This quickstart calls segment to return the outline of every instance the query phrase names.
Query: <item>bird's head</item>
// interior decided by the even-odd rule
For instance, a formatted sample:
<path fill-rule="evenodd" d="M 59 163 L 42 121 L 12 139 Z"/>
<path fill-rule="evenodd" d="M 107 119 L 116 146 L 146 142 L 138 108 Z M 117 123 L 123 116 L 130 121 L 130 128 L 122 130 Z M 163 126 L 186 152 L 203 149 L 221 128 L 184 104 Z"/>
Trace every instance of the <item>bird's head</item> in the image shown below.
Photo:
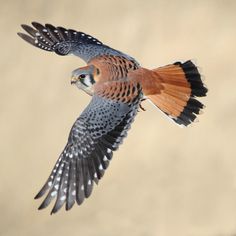
<path fill-rule="evenodd" d="M 82 67 L 77 69 L 72 72 L 71 80 L 71 84 L 75 84 L 78 88 L 83 90 L 90 95 L 94 94 L 93 93 L 93 89 L 92 87 L 95 82 L 94 77 L 95 71 L 95 67 L 92 65 L 88 65 L 90 66 Z"/>

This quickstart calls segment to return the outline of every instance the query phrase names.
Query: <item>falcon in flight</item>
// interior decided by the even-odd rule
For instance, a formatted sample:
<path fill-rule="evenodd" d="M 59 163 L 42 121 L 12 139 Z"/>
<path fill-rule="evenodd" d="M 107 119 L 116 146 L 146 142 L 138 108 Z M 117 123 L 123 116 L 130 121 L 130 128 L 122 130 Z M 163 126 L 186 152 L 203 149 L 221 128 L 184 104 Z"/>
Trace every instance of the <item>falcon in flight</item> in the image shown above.
<path fill-rule="evenodd" d="M 108 166 L 113 154 L 126 137 L 132 123 L 143 100 L 148 99 L 161 111 L 179 125 L 187 126 L 194 121 L 204 105 L 195 98 L 206 96 L 207 90 L 202 81 L 197 67 L 189 60 L 185 62 L 176 62 L 172 64 L 154 69 L 147 69 L 141 66 L 135 59 L 128 55 L 112 48 L 104 44 L 95 38 L 85 33 L 48 24 L 43 25 L 33 21 L 32 26 L 22 24 L 22 28 L 28 33 L 18 33 L 19 36 L 27 42 L 36 47 L 62 56 L 71 54 L 79 57 L 86 62 L 87 66 L 76 69 L 72 72 L 71 83 L 83 90 L 92 97 L 91 101 L 73 125 L 69 134 L 68 141 L 45 184 L 35 198 L 39 198 L 47 194 L 39 209 L 47 207 L 55 197 L 56 201 L 50 213 L 55 213 L 65 204 L 65 210 L 71 209 L 75 202 L 79 205 L 91 195 L 94 183 L 98 184 Z"/>

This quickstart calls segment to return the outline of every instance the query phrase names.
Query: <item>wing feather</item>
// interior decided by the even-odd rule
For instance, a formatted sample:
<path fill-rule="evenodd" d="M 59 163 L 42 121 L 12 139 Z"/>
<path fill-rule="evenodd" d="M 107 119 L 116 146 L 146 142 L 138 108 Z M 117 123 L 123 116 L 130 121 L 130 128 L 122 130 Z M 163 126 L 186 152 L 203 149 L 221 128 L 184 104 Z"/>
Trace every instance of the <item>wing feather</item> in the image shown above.
<path fill-rule="evenodd" d="M 60 210 L 64 203 L 65 203 L 66 199 L 66 193 L 68 190 L 68 181 L 69 171 L 70 163 L 67 162 L 64 166 L 62 172 L 61 176 L 60 174 L 60 179 L 57 184 L 58 185 L 54 185 L 55 191 L 57 191 L 57 196 L 56 201 L 53 208 L 51 212 L 51 214 L 55 213 Z"/>
<path fill-rule="evenodd" d="M 113 151 L 117 150 L 131 125 L 137 112 L 137 111 L 142 94 L 140 89 L 139 94 L 134 99 L 128 103 L 124 103 L 120 101 L 116 101 L 108 99 L 95 95 L 88 106 L 74 124 L 71 130 L 66 147 L 60 156 L 51 174 L 46 183 L 36 196 L 38 198 L 49 192 L 39 208 L 42 209 L 48 206 L 56 196 L 56 200 L 51 213 L 55 213 L 60 210 L 64 203 L 66 210 L 70 210 L 76 201 L 78 205 L 83 203 L 84 199 L 89 197 L 92 193 L 94 182 L 97 184 L 104 174 L 109 165 L 110 160 L 112 159 Z"/>
<path fill-rule="evenodd" d="M 78 205 L 81 205 L 83 202 L 85 197 L 84 194 L 84 184 L 83 186 L 84 181 L 83 178 L 84 178 L 83 174 L 83 170 L 82 159 L 76 159 L 76 180 L 77 184 L 76 189 L 77 189 L 76 192 L 76 201 Z"/>
<path fill-rule="evenodd" d="M 87 62 L 96 57 L 102 55 L 109 55 L 122 56 L 128 59 L 133 60 L 133 58 L 127 55 L 104 44 L 100 41 L 92 36 L 82 32 L 71 29 L 67 29 L 63 27 L 56 27 L 50 24 L 43 25 L 37 22 L 32 22 L 32 26 L 21 24 L 22 28 L 29 34 L 19 33 L 17 34 L 24 40 L 34 46 L 41 49 L 57 53 L 59 55 L 65 55 L 72 54 L 81 58 Z"/>
<path fill-rule="evenodd" d="M 66 192 L 67 196 L 66 197 L 66 210 L 70 210 L 73 206 L 75 202 L 76 196 L 76 163 L 74 159 L 72 159 L 70 163 L 69 169 L 68 184 L 68 188 Z"/>

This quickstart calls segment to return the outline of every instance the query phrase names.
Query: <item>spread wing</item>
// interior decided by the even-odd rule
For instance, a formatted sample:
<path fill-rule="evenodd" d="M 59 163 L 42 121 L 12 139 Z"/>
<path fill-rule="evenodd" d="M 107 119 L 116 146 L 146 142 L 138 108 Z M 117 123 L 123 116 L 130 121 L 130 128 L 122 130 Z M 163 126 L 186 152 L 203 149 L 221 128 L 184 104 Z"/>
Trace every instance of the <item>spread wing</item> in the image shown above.
<path fill-rule="evenodd" d="M 119 144 L 121 144 L 136 115 L 141 95 L 141 90 L 139 85 L 137 95 L 129 102 L 125 103 L 120 100 L 117 101 L 105 98 L 94 94 L 90 103 L 73 125 L 69 135 L 68 142 L 64 150 L 60 156 L 47 181 L 35 198 L 38 198 L 47 193 L 46 197 L 39 208 L 40 209 L 46 208 L 55 197 L 57 199 L 51 213 L 55 213 L 66 203 L 66 210 L 70 210 L 76 201 L 79 206 L 84 200 L 84 198 L 88 198 L 92 191 L 94 182 L 98 183 L 99 179 L 103 176 L 105 169 L 107 168 L 112 157 L 113 151 L 118 149 Z"/>
<path fill-rule="evenodd" d="M 20 37 L 32 45 L 41 49 L 48 51 L 54 52 L 60 55 L 65 55 L 72 54 L 77 56 L 88 62 L 93 58 L 100 55 L 112 55 L 116 56 L 118 55 L 126 57 L 128 59 L 134 60 L 133 58 L 117 50 L 111 48 L 101 42 L 95 38 L 89 35 L 82 32 L 77 31 L 70 29 L 66 29 L 62 27 L 56 27 L 50 24 L 45 24 L 45 26 L 41 24 L 36 22 L 32 22 L 33 27 L 23 24 L 22 27 L 28 34 L 18 33 Z"/>

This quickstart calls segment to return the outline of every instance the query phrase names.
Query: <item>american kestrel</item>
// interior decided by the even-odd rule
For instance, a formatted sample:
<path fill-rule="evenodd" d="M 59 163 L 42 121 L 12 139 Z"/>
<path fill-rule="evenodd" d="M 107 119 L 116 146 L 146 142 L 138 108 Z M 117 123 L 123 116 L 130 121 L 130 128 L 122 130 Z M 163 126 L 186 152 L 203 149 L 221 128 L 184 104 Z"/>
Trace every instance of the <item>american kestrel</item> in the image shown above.
<path fill-rule="evenodd" d="M 72 72 L 71 84 L 75 85 L 93 97 L 90 103 L 75 122 L 71 129 L 67 143 L 45 184 L 35 198 L 39 198 L 48 193 L 38 209 L 46 208 L 55 197 L 56 199 L 51 213 L 55 213 L 65 204 L 66 210 L 70 210 L 76 201 L 79 206 L 91 194 L 94 182 L 97 184 L 104 174 L 112 157 L 113 153 L 123 141 L 136 115 L 142 100 L 148 99 L 161 111 L 179 125 L 187 126 L 195 120 L 204 105 L 195 98 L 206 96 L 207 90 L 202 81 L 197 67 L 189 60 L 183 63 L 179 62 L 151 70 L 142 67 L 135 59 L 128 55 L 112 48 L 104 44 L 95 38 L 85 33 L 48 24 L 42 25 L 33 21 L 33 27 L 26 25 L 21 26 L 29 34 L 17 33 L 20 37 L 35 47 L 61 55 L 67 55 L 71 54 L 80 57 L 86 62 L 87 66 L 77 69 Z"/>

